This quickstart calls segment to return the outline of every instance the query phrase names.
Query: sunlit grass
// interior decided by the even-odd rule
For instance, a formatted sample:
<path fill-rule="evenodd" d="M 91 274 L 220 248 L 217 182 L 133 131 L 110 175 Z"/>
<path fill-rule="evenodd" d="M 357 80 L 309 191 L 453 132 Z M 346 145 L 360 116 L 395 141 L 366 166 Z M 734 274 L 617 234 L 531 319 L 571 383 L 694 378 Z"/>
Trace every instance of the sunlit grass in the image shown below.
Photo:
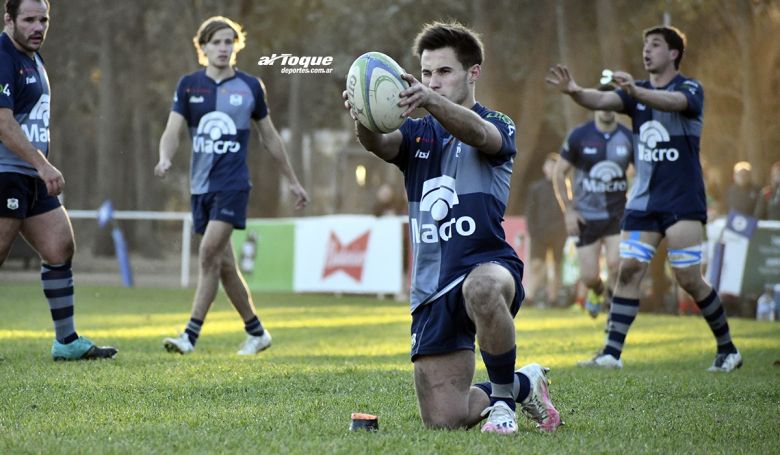
<path fill-rule="evenodd" d="M 364 297 L 270 294 L 254 296 L 263 323 L 274 336 L 274 347 L 258 356 L 243 359 L 234 354 L 245 335 L 240 318 L 221 295 L 207 318 L 196 353 L 188 356 L 171 355 L 162 350 L 162 338 L 180 333 L 187 321 L 193 291 L 78 286 L 77 329 L 99 343 L 119 346 L 120 354 L 113 362 L 53 363 L 48 355 L 53 334 L 48 309 L 38 286 L 2 283 L 0 295 L 0 453 L 146 453 L 500 453 L 521 451 L 531 453 L 777 453 L 775 434 L 780 415 L 780 368 L 772 364 L 780 355 L 780 324 L 731 319 L 732 332 L 747 361 L 744 368 L 729 376 L 705 373 L 714 356 L 714 341 L 702 318 L 640 314 L 629 336 L 622 371 L 597 371 L 574 368 L 575 362 L 589 357 L 603 342 L 604 316 L 594 321 L 579 311 L 522 308 L 516 320 L 519 364 L 535 361 L 552 367 L 552 395 L 567 425 L 555 435 L 539 435 L 521 418 L 522 432 L 517 438 L 497 438 L 474 431 L 442 432 L 421 430 L 408 354 L 410 317 L 406 303 Z M 355 410 L 380 414 L 380 432 L 372 435 L 348 433 L 349 414 Z M 486 372 L 478 360 L 477 380 L 486 380 Z"/>

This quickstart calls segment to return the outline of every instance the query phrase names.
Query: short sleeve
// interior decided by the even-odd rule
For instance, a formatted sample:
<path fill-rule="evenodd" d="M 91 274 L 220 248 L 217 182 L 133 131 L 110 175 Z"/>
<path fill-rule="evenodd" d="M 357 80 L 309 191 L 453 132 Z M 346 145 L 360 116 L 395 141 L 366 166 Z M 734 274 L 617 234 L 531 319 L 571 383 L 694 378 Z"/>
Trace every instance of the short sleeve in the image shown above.
<path fill-rule="evenodd" d="M 686 97 L 688 106 L 686 110 L 683 111 L 683 114 L 689 117 L 697 117 L 702 114 L 703 110 L 704 98 L 703 88 L 698 81 L 691 79 L 687 79 L 675 87 L 674 91 L 682 93 Z"/>
<path fill-rule="evenodd" d="M 269 113 L 266 94 L 266 88 L 263 82 L 260 78 L 256 78 L 258 84 L 256 84 L 254 96 L 255 100 L 255 105 L 254 109 L 252 113 L 252 118 L 255 120 L 261 120 L 266 117 Z"/>
<path fill-rule="evenodd" d="M 496 155 L 497 158 L 511 159 L 517 152 L 515 141 L 515 136 L 516 128 L 514 123 L 510 117 L 502 113 L 494 111 L 490 111 L 482 118 L 496 126 L 502 138 L 502 147 Z"/>
<path fill-rule="evenodd" d="M 631 96 L 622 89 L 618 89 L 614 91 L 620 98 L 623 105 L 623 109 L 619 112 L 627 115 L 633 118 L 636 108 L 636 99 Z"/>
<path fill-rule="evenodd" d="M 12 59 L 6 54 L 0 52 L 0 108 L 7 108 L 13 110 L 14 106 L 15 71 Z"/>
<path fill-rule="evenodd" d="M 580 150 L 577 144 L 576 136 L 577 129 L 570 132 L 564 140 L 561 147 L 560 154 L 561 157 L 570 163 L 576 164 L 579 159 L 579 154 Z"/>
<path fill-rule="evenodd" d="M 172 111 L 181 114 L 184 118 L 189 118 L 189 108 L 187 96 L 187 76 L 184 76 L 179 80 L 173 99 Z"/>
<path fill-rule="evenodd" d="M 415 150 L 416 138 L 420 136 L 419 132 L 422 126 L 423 120 L 407 118 L 402 124 L 399 129 L 399 131 L 402 135 L 402 141 L 399 149 L 399 153 L 391 160 L 389 160 L 390 163 L 396 165 L 401 171 L 405 171 L 407 167 L 409 159 L 409 155 Z"/>

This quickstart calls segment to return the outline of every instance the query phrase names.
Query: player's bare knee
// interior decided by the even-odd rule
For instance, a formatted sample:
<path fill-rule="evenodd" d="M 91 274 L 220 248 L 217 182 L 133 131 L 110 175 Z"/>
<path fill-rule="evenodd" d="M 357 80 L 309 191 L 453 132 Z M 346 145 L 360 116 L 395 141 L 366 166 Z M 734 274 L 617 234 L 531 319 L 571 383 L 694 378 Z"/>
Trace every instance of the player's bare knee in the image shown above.
<path fill-rule="evenodd" d="M 637 281 L 643 270 L 643 266 L 640 262 L 632 260 L 624 260 L 617 275 L 618 283 L 622 286 L 628 286 L 633 284 Z"/>
<path fill-rule="evenodd" d="M 582 270 L 581 275 L 581 279 L 584 285 L 589 288 L 595 288 L 601 280 L 597 270 Z"/>
<path fill-rule="evenodd" d="M 689 268 L 680 268 L 674 269 L 675 277 L 677 282 L 685 291 L 694 296 L 701 294 L 702 289 L 707 287 L 707 285 L 704 281 L 699 268 L 697 267 L 693 267 Z"/>
<path fill-rule="evenodd" d="M 468 308 L 471 314 L 492 313 L 494 305 L 502 301 L 501 285 L 499 281 L 488 275 L 480 275 L 475 277 L 468 277 L 464 283 L 463 288 L 463 294 Z"/>

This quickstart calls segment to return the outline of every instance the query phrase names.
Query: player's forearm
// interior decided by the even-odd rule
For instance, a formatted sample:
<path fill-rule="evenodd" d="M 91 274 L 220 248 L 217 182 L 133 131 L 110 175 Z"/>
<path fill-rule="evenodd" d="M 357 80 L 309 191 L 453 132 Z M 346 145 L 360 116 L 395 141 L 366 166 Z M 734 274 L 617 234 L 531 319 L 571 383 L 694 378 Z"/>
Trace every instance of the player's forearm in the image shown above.
<path fill-rule="evenodd" d="M 266 143 L 266 147 L 272 157 L 276 162 L 283 175 L 289 180 L 289 182 L 295 185 L 299 184 L 298 178 L 293 169 L 281 138 L 278 134 L 271 134 Z"/>
<path fill-rule="evenodd" d="M 0 140 L 6 148 L 26 162 L 33 166 L 37 171 L 48 163 L 46 156 L 39 150 L 31 144 L 15 119 L 8 119 L 4 115 L 0 122 Z"/>
<path fill-rule="evenodd" d="M 488 144 L 489 134 L 488 128 L 491 127 L 477 113 L 460 105 L 454 103 L 439 95 L 434 95 L 424 108 L 440 122 L 444 129 L 463 142 L 479 150 L 484 150 Z"/>
<path fill-rule="evenodd" d="M 568 94 L 578 104 L 592 110 L 615 110 L 615 106 L 613 106 L 608 103 L 608 99 L 605 95 L 605 92 L 601 92 L 597 90 L 591 89 L 577 88 L 579 89 Z"/>
<path fill-rule="evenodd" d="M 672 92 L 661 90 L 652 90 L 641 87 L 636 87 L 634 95 L 636 100 L 654 109 L 669 112 L 677 112 L 686 110 L 688 106 L 687 98 L 682 93 L 676 92 Z"/>
<path fill-rule="evenodd" d="M 566 181 L 565 174 L 557 172 L 553 176 L 553 184 L 555 196 L 560 208 L 563 213 L 565 213 L 572 208 L 572 203 L 568 196 L 568 192 L 566 188 Z"/>
<path fill-rule="evenodd" d="M 166 160 L 171 161 L 177 150 L 179 146 L 180 141 L 178 135 L 167 131 L 163 133 L 163 134 L 160 140 L 159 149 L 159 158 L 162 160 Z"/>
<path fill-rule="evenodd" d="M 367 129 L 359 122 L 355 120 L 355 126 L 356 136 L 361 145 L 368 151 L 374 154 L 380 158 L 386 161 L 393 159 L 398 154 L 398 148 L 393 146 L 393 142 L 389 138 L 389 134 L 376 133 Z"/>

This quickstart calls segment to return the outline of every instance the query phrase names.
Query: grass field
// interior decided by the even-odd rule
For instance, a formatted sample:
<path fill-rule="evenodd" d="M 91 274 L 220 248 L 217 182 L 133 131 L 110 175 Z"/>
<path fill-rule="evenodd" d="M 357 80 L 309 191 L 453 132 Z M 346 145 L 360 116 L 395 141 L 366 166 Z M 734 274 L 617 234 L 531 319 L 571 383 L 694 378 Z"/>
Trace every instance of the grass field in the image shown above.
<path fill-rule="evenodd" d="M 556 434 L 540 434 L 523 418 L 518 436 L 481 435 L 478 431 L 430 431 L 421 428 L 413 390 L 412 367 L 408 360 L 409 318 L 406 304 L 368 298 L 301 295 L 255 295 L 262 320 L 274 336 L 273 348 L 251 359 L 234 355 L 245 334 L 238 316 L 221 295 L 207 318 L 196 353 L 185 357 L 165 353 L 160 340 L 183 329 L 193 290 L 141 289 L 77 286 L 77 329 L 101 344 L 115 344 L 121 351 L 114 361 L 54 363 L 49 353 L 53 333 L 46 304 L 38 285 L 0 283 L 0 453 L 451 453 L 738 453 L 767 454 L 780 452 L 780 366 L 772 365 L 780 356 L 780 323 L 731 320 L 732 333 L 745 358 L 745 367 L 730 375 L 706 373 L 714 355 L 714 342 L 703 319 L 640 314 L 629 337 L 622 371 L 592 371 L 573 367 L 576 361 L 590 356 L 603 340 L 603 318 L 595 322 L 581 313 L 561 310 L 522 309 L 517 318 L 519 364 L 535 361 L 551 367 L 551 394 L 566 423 Z M 375 434 L 347 432 L 353 410 L 379 414 L 381 430 Z M 477 380 L 486 380 L 485 370 L 478 368 Z"/>

